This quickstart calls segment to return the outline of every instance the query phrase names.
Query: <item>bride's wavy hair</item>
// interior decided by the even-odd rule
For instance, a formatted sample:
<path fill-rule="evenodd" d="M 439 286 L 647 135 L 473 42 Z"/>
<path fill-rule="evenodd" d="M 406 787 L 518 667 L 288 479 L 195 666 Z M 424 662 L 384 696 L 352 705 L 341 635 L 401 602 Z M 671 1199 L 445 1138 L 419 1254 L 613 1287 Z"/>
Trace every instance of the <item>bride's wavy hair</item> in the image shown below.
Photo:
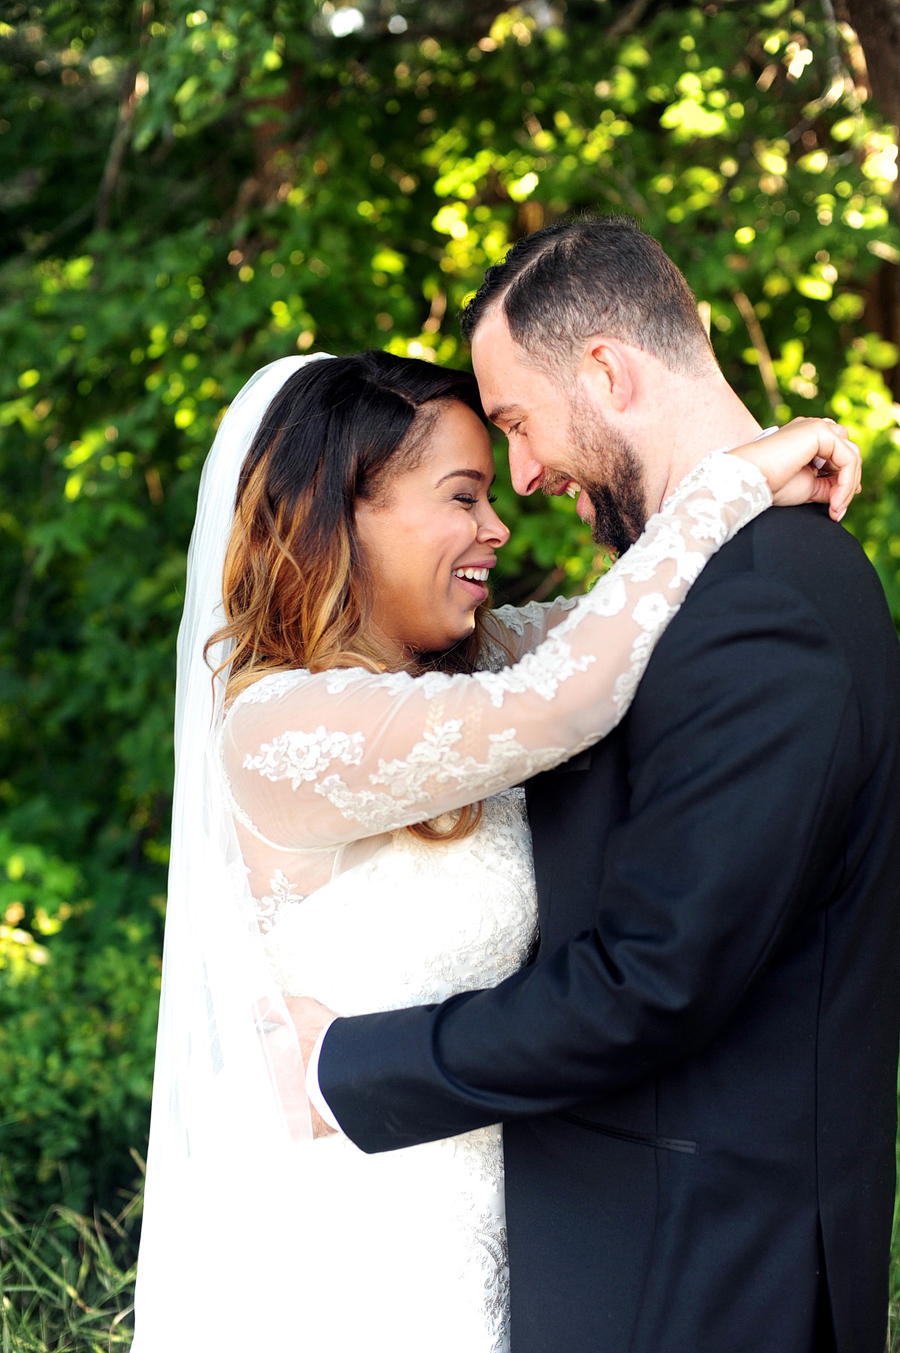
<path fill-rule="evenodd" d="M 285 382 L 266 411 L 241 470 L 222 580 L 226 624 L 209 639 L 206 650 L 219 641 L 230 641 L 228 699 L 265 675 L 301 667 L 313 671 L 360 666 L 379 673 L 391 664 L 371 632 L 372 578 L 355 523 L 358 502 L 385 502 L 394 478 L 417 467 L 426 450 L 431 429 L 443 405 L 460 400 L 486 422 L 473 375 L 373 350 L 347 357 L 322 359 L 301 368 Z M 474 672 L 485 641 L 483 618 L 488 602 L 476 609 L 473 633 L 444 653 L 417 654 L 404 671 Z M 424 822 L 409 829 L 427 841 L 457 839 L 473 831 L 481 815 L 480 804 L 464 808 L 448 832 Z"/>

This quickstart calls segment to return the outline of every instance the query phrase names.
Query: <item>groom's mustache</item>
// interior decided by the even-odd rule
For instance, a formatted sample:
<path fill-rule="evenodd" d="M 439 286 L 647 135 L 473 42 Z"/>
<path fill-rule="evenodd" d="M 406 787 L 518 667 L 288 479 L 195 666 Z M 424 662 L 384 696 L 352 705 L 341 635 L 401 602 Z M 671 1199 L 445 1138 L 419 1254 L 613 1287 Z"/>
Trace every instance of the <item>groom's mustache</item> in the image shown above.
<path fill-rule="evenodd" d="M 574 477 L 546 469 L 543 474 L 539 483 L 540 491 L 546 496 L 558 496 L 565 485 Z"/>

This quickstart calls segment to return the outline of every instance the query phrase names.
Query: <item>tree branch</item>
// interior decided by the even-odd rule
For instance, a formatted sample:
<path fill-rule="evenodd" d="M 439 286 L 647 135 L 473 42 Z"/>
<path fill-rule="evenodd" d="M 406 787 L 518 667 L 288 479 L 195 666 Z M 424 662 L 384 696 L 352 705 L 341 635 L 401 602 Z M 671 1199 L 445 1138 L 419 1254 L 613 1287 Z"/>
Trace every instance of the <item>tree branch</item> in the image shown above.
<path fill-rule="evenodd" d="M 777 409 L 781 401 L 779 388 L 770 351 L 761 326 L 752 304 L 744 292 L 737 290 L 731 294 L 734 302 L 744 322 L 757 357 L 761 376 L 773 415 L 777 417 Z"/>
<path fill-rule="evenodd" d="M 136 62 L 132 62 L 126 70 L 123 82 L 116 129 L 111 142 L 98 193 L 94 226 L 95 230 L 106 230 L 108 223 L 110 206 L 130 137 L 132 119 L 137 100 L 135 86 L 137 71 Z"/>
<path fill-rule="evenodd" d="M 640 23 L 655 0 L 631 0 L 626 8 L 610 27 L 607 33 L 608 40 L 615 40 L 631 33 Z"/>
<path fill-rule="evenodd" d="M 109 149 L 98 193 L 95 217 L 95 229 L 104 230 L 108 227 L 109 210 L 131 134 L 131 127 L 136 106 L 147 90 L 146 77 L 139 75 L 139 54 L 147 40 L 147 29 L 153 9 L 152 0 L 138 0 L 134 15 L 136 53 L 125 69 L 120 95 L 117 124 Z"/>

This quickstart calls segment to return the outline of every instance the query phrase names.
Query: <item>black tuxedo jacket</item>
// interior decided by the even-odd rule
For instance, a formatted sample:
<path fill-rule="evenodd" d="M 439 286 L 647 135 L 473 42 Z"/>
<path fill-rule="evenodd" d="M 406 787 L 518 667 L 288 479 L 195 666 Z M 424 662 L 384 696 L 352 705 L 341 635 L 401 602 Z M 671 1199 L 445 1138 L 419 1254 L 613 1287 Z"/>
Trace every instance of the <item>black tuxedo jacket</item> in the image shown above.
<path fill-rule="evenodd" d="M 320 1066 L 321 1087 L 349 1136 L 366 1152 L 388 1150 L 504 1121 L 514 1353 L 822 1353 L 883 1353 L 894 1172 L 900 969 L 900 650 L 876 576 L 857 543 L 817 508 L 771 510 L 745 529 L 710 562 L 658 646 L 628 717 L 610 738 L 527 787 L 540 903 L 541 946 L 534 963 L 493 990 L 461 995 L 440 1005 L 339 1020 L 325 1039 Z"/>

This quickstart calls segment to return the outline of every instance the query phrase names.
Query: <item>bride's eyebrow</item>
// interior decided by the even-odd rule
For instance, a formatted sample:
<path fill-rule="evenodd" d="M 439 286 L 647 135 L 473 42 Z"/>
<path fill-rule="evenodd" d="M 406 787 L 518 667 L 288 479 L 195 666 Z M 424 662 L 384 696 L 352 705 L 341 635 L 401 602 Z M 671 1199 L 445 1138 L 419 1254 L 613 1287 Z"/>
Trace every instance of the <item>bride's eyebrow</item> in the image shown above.
<path fill-rule="evenodd" d="M 437 481 L 436 487 L 439 486 L 447 480 L 456 477 L 462 477 L 474 480 L 483 483 L 488 479 L 483 472 L 473 469 L 460 469 L 450 472 Z M 494 483 L 495 476 L 492 476 L 488 482 L 488 487 Z"/>

